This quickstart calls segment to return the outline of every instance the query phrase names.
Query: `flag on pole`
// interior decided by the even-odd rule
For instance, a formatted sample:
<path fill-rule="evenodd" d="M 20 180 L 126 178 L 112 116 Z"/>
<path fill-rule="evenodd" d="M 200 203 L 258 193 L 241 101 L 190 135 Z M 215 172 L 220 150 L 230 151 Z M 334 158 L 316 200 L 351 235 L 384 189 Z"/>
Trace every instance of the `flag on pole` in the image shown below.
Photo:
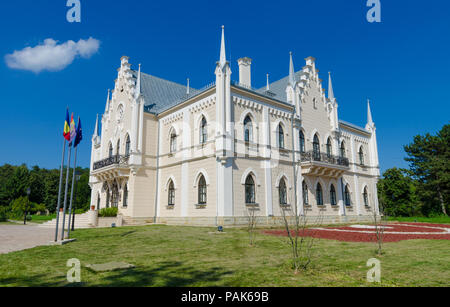
<path fill-rule="evenodd" d="M 65 121 L 63 134 L 65 139 L 68 141 L 70 141 L 70 124 L 69 111 L 67 107 L 66 115 L 66 119 Z"/>
<path fill-rule="evenodd" d="M 70 125 L 70 139 L 69 141 L 70 145 L 68 146 L 71 146 L 73 142 L 76 137 L 76 128 L 75 124 L 74 117 L 73 113 L 72 113 Z"/>
<path fill-rule="evenodd" d="M 77 147 L 79 145 L 83 138 L 82 131 L 81 119 L 79 117 L 78 119 L 78 123 L 77 127 L 75 140 L 74 145 L 74 147 Z"/>

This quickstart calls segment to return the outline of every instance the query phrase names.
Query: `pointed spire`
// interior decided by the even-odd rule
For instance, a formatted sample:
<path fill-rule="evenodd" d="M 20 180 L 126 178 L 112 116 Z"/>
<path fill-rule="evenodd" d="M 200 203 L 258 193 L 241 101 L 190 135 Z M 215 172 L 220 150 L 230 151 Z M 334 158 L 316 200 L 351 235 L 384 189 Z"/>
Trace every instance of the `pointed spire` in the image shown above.
<path fill-rule="evenodd" d="M 110 89 L 108 89 L 107 99 L 106 101 L 105 114 L 109 112 L 110 98 Z"/>
<path fill-rule="evenodd" d="M 138 74 L 137 79 L 136 86 L 135 99 L 138 99 L 140 94 L 141 94 L 141 64 L 139 64 Z"/>
<path fill-rule="evenodd" d="M 220 60 L 220 67 L 223 69 L 227 62 L 226 57 L 225 40 L 224 26 L 222 26 L 222 36 L 221 43 Z"/>
<path fill-rule="evenodd" d="M 187 78 L 187 95 L 190 95 L 190 80 L 191 79 Z"/>
<path fill-rule="evenodd" d="M 270 85 L 269 78 L 269 74 L 267 74 L 267 83 L 266 90 L 269 91 L 270 91 Z"/>
<path fill-rule="evenodd" d="M 99 116 L 97 113 L 96 124 L 95 123 L 94 137 L 100 136 L 99 135 Z"/>
<path fill-rule="evenodd" d="M 289 79 L 289 84 L 293 87 L 294 87 L 296 82 L 295 78 L 295 74 L 293 60 L 293 55 L 291 51 L 290 53 L 290 62 Z"/>
<path fill-rule="evenodd" d="M 331 74 L 331 72 L 329 72 L 329 85 L 328 94 L 328 98 L 331 100 L 335 99 L 334 94 L 332 83 Z"/>
<path fill-rule="evenodd" d="M 368 125 L 373 126 L 374 124 L 371 110 L 370 101 L 369 99 L 368 102 Z"/>

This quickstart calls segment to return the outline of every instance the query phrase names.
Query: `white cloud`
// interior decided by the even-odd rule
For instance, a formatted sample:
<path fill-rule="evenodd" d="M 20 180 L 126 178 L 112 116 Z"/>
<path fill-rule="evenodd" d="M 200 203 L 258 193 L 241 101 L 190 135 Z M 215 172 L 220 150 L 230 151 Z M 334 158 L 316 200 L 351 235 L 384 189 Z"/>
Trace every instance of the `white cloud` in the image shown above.
<path fill-rule="evenodd" d="M 85 41 L 81 39 L 77 42 L 70 40 L 61 44 L 50 38 L 45 40 L 43 44 L 40 44 L 34 47 L 27 47 L 21 50 L 15 51 L 11 54 L 5 55 L 5 60 L 8 67 L 12 69 L 26 70 L 38 73 L 45 70 L 50 71 L 59 71 L 64 69 L 74 61 L 76 57 L 89 58 L 97 52 L 100 45 L 100 41 L 91 37 Z"/>

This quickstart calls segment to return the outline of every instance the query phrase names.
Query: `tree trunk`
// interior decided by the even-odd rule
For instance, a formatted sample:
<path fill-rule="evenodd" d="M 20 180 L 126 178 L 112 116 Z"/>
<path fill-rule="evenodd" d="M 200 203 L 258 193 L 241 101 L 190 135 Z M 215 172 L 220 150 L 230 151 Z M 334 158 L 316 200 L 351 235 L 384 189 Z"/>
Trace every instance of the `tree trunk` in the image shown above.
<path fill-rule="evenodd" d="M 444 215 L 448 215 L 446 211 L 446 209 L 443 197 L 441 193 L 440 187 L 438 185 L 437 189 L 439 197 L 440 202 L 442 209 L 442 211 Z"/>

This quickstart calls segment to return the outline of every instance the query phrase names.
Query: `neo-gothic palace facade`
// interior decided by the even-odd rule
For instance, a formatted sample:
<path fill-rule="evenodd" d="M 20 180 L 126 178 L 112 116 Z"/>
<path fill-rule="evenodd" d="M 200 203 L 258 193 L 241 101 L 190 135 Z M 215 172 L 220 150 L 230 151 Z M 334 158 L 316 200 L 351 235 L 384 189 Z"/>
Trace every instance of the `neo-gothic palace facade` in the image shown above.
<path fill-rule="evenodd" d="M 328 93 L 323 89 L 313 57 L 306 58 L 306 64 L 300 71 L 295 72 L 291 53 L 290 71 L 288 77 L 254 90 L 251 83 L 251 58 L 239 59 L 239 82 L 232 81 L 230 63 L 226 61 L 224 36 L 222 31 L 221 55 L 215 70 L 216 82 L 199 90 L 142 73 L 140 65 L 137 71 L 132 69 L 127 57 L 122 57 L 114 90 L 108 94 L 105 112 L 101 119 L 101 132 L 98 118 L 92 142 L 91 172 L 92 206 L 97 209 L 117 206 L 126 223 L 149 222 L 196 225 L 235 225 L 244 223 L 250 209 L 268 223 L 279 221 L 283 210 L 291 211 L 296 205 L 299 213 L 308 216 L 322 216 L 328 222 L 368 220 L 378 210 L 377 183 L 380 174 L 378 157 L 376 131 L 369 107 L 367 124 L 364 128 L 339 120 L 337 100 L 334 96 L 330 75 Z M 297 187 L 297 198 L 293 192 Z M 294 172 L 294 164 L 299 166 Z"/>

